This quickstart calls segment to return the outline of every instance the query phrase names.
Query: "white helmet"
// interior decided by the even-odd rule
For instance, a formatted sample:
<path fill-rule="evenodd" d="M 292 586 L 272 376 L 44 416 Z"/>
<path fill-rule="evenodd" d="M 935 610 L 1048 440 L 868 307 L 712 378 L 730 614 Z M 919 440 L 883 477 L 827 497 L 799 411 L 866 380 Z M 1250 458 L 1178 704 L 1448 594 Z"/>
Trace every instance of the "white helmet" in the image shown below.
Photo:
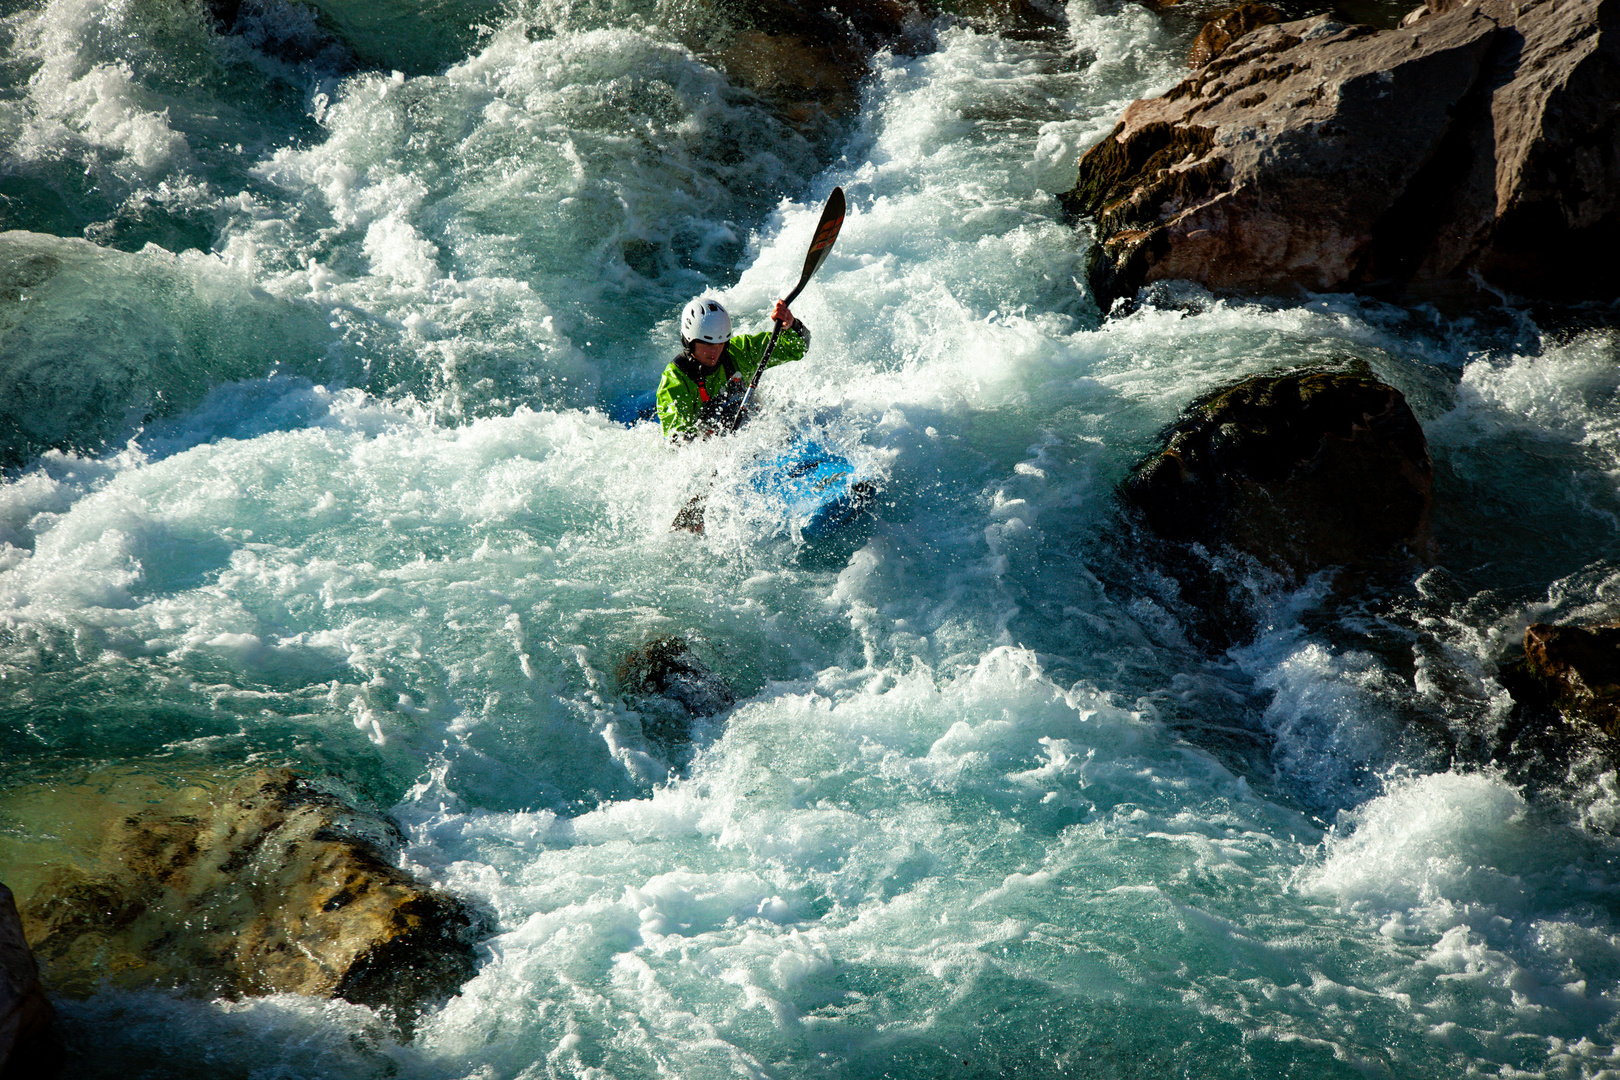
<path fill-rule="evenodd" d="M 695 341 L 723 344 L 731 337 L 731 321 L 729 315 L 720 302 L 714 299 L 701 297 L 693 300 L 683 310 L 681 318 L 681 337 L 684 345 L 689 345 Z"/>

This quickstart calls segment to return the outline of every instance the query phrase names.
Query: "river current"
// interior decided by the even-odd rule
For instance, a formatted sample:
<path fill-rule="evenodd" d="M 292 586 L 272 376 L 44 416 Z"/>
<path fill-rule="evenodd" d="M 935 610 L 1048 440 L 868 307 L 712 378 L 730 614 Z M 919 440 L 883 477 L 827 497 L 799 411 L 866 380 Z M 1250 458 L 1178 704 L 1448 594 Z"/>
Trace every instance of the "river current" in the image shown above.
<path fill-rule="evenodd" d="M 1597 617 L 1620 591 L 1620 368 L 1609 318 L 1555 318 L 1503 299 L 1465 314 L 1326 294 L 1239 303 L 1175 285 L 1104 321 L 1082 282 L 1087 233 L 1064 222 L 1055 196 L 1129 101 L 1169 87 L 1183 69 L 1187 32 L 1132 4 L 1073 0 L 1063 34 L 1025 41 L 939 21 L 917 55 L 879 55 L 855 119 L 807 138 L 676 43 L 680 8 L 633 2 L 355 6 L 347 50 L 302 6 L 249 0 L 228 36 L 188 4 L 137 0 L 10 0 L 0 23 L 0 449 L 14 460 L 0 484 L 0 876 L 23 896 L 82 784 L 117 769 L 176 776 L 251 761 L 322 775 L 406 826 L 405 867 L 489 913 L 477 977 L 404 1036 L 365 1007 L 289 996 L 233 1001 L 115 990 L 58 1003 L 76 1077 L 280 1080 L 807 1077 L 1583 1077 L 1620 1072 L 1620 796 L 1611 762 L 1580 754 L 1528 776 L 1487 762 L 1511 705 L 1498 677 L 1528 622 Z M 1256 636 L 1226 651 L 1200 646 L 1174 588 L 1132 540 L 1113 488 L 1194 396 L 1252 372 L 1354 359 L 1403 391 L 1423 423 L 1436 463 L 1435 554 L 1399 586 L 1344 604 L 1326 576 L 1298 590 L 1256 585 Z M 610 422 L 611 402 L 657 382 L 686 299 L 712 290 L 750 331 L 796 279 L 821 203 L 839 184 L 850 210 L 834 252 L 793 307 L 815 334 L 810 355 L 761 383 L 771 413 L 734 438 L 669 448 L 653 426 Z M 843 541 L 815 545 L 716 496 L 702 537 L 668 527 L 690 495 L 804 423 L 884 478 L 872 516 Z M 741 698 L 679 745 L 660 743 L 614 674 L 630 649 L 681 634 Z"/>

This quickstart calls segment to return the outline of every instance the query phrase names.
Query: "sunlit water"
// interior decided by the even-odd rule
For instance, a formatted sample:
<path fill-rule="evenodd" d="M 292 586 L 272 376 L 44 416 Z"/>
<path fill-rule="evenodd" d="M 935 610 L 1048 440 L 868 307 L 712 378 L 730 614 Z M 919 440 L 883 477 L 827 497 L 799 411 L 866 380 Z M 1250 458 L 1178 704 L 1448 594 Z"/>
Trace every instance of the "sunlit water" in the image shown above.
<path fill-rule="evenodd" d="M 1619 790 L 1595 758 L 1531 790 L 1481 760 L 1510 707 L 1496 675 L 1528 621 L 1598 614 L 1620 589 L 1620 378 L 1611 334 L 1543 328 L 1509 307 L 1467 318 L 1330 296 L 1241 305 L 1177 288 L 1104 323 L 1081 284 L 1085 237 L 1063 222 L 1055 197 L 1126 102 L 1174 82 L 1186 44 L 1138 7 L 1071 5 L 1067 35 L 1031 44 L 940 23 L 932 52 L 878 59 L 860 114 L 830 149 L 796 133 L 673 41 L 672 14 L 635 5 L 428 8 L 355 44 L 360 71 L 301 8 L 251 5 L 227 38 L 183 5 L 64 0 L 5 11 L 0 194 L 0 235 L 0 449 L 23 461 L 0 484 L 0 745 L 13 790 L 117 763 L 177 774 L 240 762 L 283 763 L 335 780 L 407 826 L 407 868 L 493 914 L 477 977 L 404 1040 L 363 1007 L 289 997 L 221 1002 L 114 992 L 59 1004 L 78 1077 L 296 1078 L 1189 1076 L 1594 1077 L 1620 1068 Z M 1357 357 L 1408 395 L 1437 460 L 1436 560 L 1417 577 L 1346 608 L 1324 581 L 1256 592 L 1258 636 L 1224 653 L 1199 646 L 1173 587 L 1135 543 L 1112 487 L 1197 393 L 1253 371 Z M 672 349 L 678 305 L 709 288 L 753 330 L 798 272 L 821 202 L 839 184 L 851 206 L 838 246 L 794 308 L 815 332 L 810 357 L 765 379 L 770 416 L 734 438 L 680 447 L 605 418 L 614 398 L 652 385 Z M 842 541 L 813 547 L 727 493 L 753 456 L 805 423 L 884 479 L 873 515 Z M 614 674 L 628 650 L 667 633 L 683 635 L 743 699 L 678 746 L 649 738 Z M 706 534 L 671 532 L 673 514 L 710 489 Z M 52 834 L 52 821 L 9 818 L 14 851 Z"/>

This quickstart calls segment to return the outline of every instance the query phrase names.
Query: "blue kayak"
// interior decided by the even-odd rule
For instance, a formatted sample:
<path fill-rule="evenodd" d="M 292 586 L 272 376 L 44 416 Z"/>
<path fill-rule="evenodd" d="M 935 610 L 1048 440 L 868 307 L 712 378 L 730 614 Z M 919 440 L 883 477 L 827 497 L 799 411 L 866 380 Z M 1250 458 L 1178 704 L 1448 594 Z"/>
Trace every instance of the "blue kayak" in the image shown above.
<path fill-rule="evenodd" d="M 750 476 L 749 485 L 757 492 L 780 504 L 786 518 L 805 540 L 825 539 L 853 522 L 876 493 L 876 484 L 861 475 L 849 459 L 824 447 L 813 439 L 800 434 L 778 453 L 761 462 L 761 467 Z"/>
<path fill-rule="evenodd" d="M 806 433 L 799 433 L 774 454 L 760 458 L 748 472 L 742 497 L 749 502 L 764 496 L 769 512 L 766 516 L 782 519 L 805 540 L 823 540 L 855 522 L 877 491 L 877 484 L 845 456 L 827 448 Z M 610 419 L 629 428 L 656 419 L 656 391 L 621 394 L 606 411 Z M 708 491 L 695 496 L 676 517 L 674 528 L 702 533 Z"/>
<path fill-rule="evenodd" d="M 624 394 L 615 399 L 606 411 L 609 419 L 626 427 L 633 427 L 642 421 L 655 421 L 657 416 L 656 389 Z"/>

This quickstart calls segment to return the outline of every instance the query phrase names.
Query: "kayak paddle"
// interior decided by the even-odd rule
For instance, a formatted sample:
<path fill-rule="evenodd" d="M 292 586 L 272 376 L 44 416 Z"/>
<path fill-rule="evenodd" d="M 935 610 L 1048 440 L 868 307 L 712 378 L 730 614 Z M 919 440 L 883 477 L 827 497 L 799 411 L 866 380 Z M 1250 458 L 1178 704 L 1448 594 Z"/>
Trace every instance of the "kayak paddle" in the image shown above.
<path fill-rule="evenodd" d="M 835 187 L 827 201 L 812 239 L 798 283 L 783 300 L 789 305 L 800 293 L 825 259 L 838 235 L 845 215 L 845 198 L 841 187 Z M 740 427 L 749 400 L 760 379 L 780 334 L 786 327 L 781 323 L 776 323 L 766 347 L 737 409 L 729 421 L 730 430 Z"/>

